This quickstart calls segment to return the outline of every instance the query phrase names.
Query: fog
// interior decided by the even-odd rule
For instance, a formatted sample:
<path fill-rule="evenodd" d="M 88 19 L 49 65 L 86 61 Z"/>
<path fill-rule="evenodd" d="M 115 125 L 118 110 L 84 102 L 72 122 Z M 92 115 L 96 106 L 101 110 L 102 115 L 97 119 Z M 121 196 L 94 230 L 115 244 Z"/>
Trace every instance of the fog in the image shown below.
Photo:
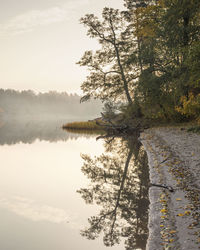
<path fill-rule="evenodd" d="M 35 94 L 32 90 L 24 91 L 17 91 L 10 89 L 5 90 L 0 88 L 0 115 L 4 120 L 11 119 L 16 119 L 23 120 L 21 119 L 32 120 L 56 120 L 65 119 L 72 120 L 80 118 L 80 119 L 85 120 L 95 118 L 100 114 L 102 107 L 101 101 L 96 101 L 94 100 L 90 102 L 80 103 L 80 97 L 76 94 L 70 94 L 70 95 L 65 92 L 59 93 L 55 91 L 51 91 L 47 93 L 43 93 Z"/>
<path fill-rule="evenodd" d="M 9 145 L 16 144 L 21 142 L 30 144 L 36 141 L 36 140 L 54 142 L 62 141 L 66 141 L 70 139 L 74 139 L 75 140 L 81 137 L 88 138 L 92 137 L 96 137 L 96 135 L 94 134 L 77 134 L 72 132 L 66 131 L 62 129 L 62 124 L 67 121 L 63 120 L 54 121 L 52 120 L 44 121 L 34 120 L 30 121 L 20 120 L 7 120 L 5 121 L 0 123 L 0 145 Z"/>
<path fill-rule="evenodd" d="M 102 108 L 102 102 L 93 100 L 93 101 L 80 104 L 80 97 L 76 94 L 68 94 L 65 92 L 60 93 L 53 91 L 46 93 L 35 94 L 32 90 L 24 91 L 17 91 L 9 89 L 5 90 L 0 88 L 0 145 L 8 144 L 9 145 L 21 142 L 26 143 L 32 143 L 36 140 L 43 140 L 51 142 L 64 141 L 70 139 L 77 139 L 80 135 L 64 131 L 61 126 L 67 122 L 78 121 L 83 121 L 95 118 L 99 116 Z M 88 137 L 93 135 L 83 135 L 81 136 Z"/>

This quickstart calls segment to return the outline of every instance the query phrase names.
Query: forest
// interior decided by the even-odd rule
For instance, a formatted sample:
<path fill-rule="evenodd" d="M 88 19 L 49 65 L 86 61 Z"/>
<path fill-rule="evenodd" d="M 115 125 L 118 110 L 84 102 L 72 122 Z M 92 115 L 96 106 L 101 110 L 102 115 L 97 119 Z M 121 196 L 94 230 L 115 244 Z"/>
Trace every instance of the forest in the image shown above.
<path fill-rule="evenodd" d="M 104 7 L 101 19 L 92 14 L 85 15 L 80 21 L 87 29 L 87 36 L 98 40 L 100 47 L 97 51 L 86 51 L 78 63 L 79 65 L 87 68 L 89 73 L 85 81 L 82 83 L 81 88 L 84 93 L 81 101 L 86 101 L 93 97 L 101 100 L 105 103 L 112 103 L 112 108 L 116 105 L 116 109 L 121 109 L 127 116 L 134 117 L 144 117 L 150 119 L 177 122 L 195 121 L 200 123 L 200 75 L 199 71 L 200 67 L 200 4 L 199 0 L 124 0 L 125 9 L 121 10 Z M 119 107 L 118 103 L 125 103 Z"/>
<path fill-rule="evenodd" d="M 65 92 L 59 93 L 55 91 L 51 91 L 46 93 L 39 93 L 37 94 L 30 90 L 18 91 L 10 89 L 5 90 L 0 88 L 0 112 L 1 116 L 11 118 L 30 118 L 34 119 L 38 118 L 43 119 L 55 119 L 65 118 L 65 119 L 81 117 L 85 117 L 86 119 L 90 117 L 95 117 L 100 114 L 101 108 L 102 106 L 100 101 L 93 101 L 89 103 L 80 104 L 80 96 L 76 94 L 68 94 Z"/>

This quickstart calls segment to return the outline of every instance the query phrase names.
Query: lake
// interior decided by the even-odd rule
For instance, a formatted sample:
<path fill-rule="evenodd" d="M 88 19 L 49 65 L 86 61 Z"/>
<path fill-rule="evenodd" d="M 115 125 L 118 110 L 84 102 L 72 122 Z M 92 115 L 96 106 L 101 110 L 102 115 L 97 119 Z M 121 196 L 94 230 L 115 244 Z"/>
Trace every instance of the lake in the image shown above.
<path fill-rule="evenodd" d="M 5 250 L 69 250 L 138 249 L 145 249 L 146 241 L 148 234 L 147 224 L 148 218 L 148 189 L 149 179 L 146 153 L 138 140 L 134 137 L 122 138 L 108 138 L 96 140 L 96 135 L 82 134 L 77 134 L 65 131 L 61 129 L 62 122 L 32 121 L 27 122 L 11 121 L 0 123 L 0 154 L 1 158 L 0 173 L 0 218 L 1 222 L 0 233 L 0 249 Z"/>

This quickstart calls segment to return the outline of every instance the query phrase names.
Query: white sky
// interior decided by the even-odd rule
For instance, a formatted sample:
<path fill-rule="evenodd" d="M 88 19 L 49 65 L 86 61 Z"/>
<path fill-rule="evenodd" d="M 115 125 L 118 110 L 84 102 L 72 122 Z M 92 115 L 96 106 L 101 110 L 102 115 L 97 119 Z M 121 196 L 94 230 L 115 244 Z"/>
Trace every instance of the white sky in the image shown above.
<path fill-rule="evenodd" d="M 19 90 L 26 89 L 32 89 L 37 92 L 42 92 L 51 90 L 64 91 L 71 93 L 76 92 L 80 93 L 80 86 L 87 74 L 86 69 L 75 64 L 81 57 L 85 50 L 96 49 L 97 45 L 96 41 L 86 36 L 86 28 L 79 23 L 79 18 L 88 13 L 92 13 L 100 15 L 102 10 L 105 6 L 117 8 L 122 8 L 123 4 L 123 0 L 0 0 L 0 88 L 11 88 Z"/>

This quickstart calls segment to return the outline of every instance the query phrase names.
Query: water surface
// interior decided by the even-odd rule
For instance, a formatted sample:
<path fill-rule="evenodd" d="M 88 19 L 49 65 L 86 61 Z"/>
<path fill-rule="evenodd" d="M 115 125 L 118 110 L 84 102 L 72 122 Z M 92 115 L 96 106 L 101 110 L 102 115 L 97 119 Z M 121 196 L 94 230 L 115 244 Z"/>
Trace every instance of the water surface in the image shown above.
<path fill-rule="evenodd" d="M 0 130 L 0 153 L 1 157 L 0 174 L 0 218 L 1 222 L 0 233 L 0 250 L 74 250 L 91 249 L 93 250 L 108 249 L 145 249 L 145 243 L 147 235 L 147 211 L 148 207 L 147 190 L 148 175 L 146 157 L 141 145 L 132 138 L 127 139 L 117 138 L 108 141 L 102 140 L 96 141 L 95 135 L 84 135 L 70 133 L 62 130 L 59 122 L 42 122 L 14 123 L 8 122 L 2 123 Z"/>

